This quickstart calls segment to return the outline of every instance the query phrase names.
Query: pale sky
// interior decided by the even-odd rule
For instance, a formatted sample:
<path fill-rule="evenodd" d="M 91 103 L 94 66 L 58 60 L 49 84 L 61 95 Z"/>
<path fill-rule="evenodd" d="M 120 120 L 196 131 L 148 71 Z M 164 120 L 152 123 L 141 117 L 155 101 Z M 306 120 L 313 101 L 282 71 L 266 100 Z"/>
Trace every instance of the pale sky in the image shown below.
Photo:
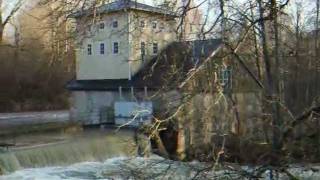
<path fill-rule="evenodd" d="M 293 13 L 296 7 L 296 2 L 301 3 L 302 5 L 302 14 L 303 12 L 302 19 L 305 23 L 306 21 L 306 16 L 310 15 L 311 11 L 315 8 L 315 0 L 291 0 L 289 5 L 287 9 L 288 9 L 288 14 L 292 15 L 290 16 L 294 18 L 295 18 L 295 13 Z M 14 4 L 18 1 L 16 0 L 3 0 L 3 7 L 4 11 L 3 14 L 5 18 L 6 16 L 14 6 Z M 163 0 L 137 0 L 138 2 L 145 3 L 151 5 L 156 5 L 161 4 L 162 1 L 163 3 Z M 207 12 L 208 3 L 204 3 L 200 8 L 203 12 Z M 212 17 L 213 20 L 217 12 L 212 12 L 212 9 L 209 17 Z M 246 0 L 236 0 L 234 1 L 238 1 L 237 5 L 241 5 Z M 194 0 L 194 1 L 197 5 L 205 0 Z M 7 27 L 6 32 L 8 32 L 12 31 L 12 27 Z M 217 0 L 208 0 L 208 2 L 217 2 Z M 7 36 L 11 37 L 9 36 L 13 33 L 7 33 L 6 37 Z M 27 6 L 31 3 L 26 3 L 26 7 Z M 36 0 L 31 0 L 30 1 L 34 2 Z M 29 0 L 25 0 L 25 1 L 29 1 Z M 311 28 L 313 27 L 308 27 Z"/>
<path fill-rule="evenodd" d="M 16 0 L 3 0 L 3 6 L 1 7 L 3 10 L 3 20 L 5 19 L 10 12 L 14 6 L 14 4 L 18 1 Z M 13 31 L 13 30 L 12 26 L 8 25 L 5 27 L 5 31 L 4 38 L 10 42 L 14 42 L 13 41 L 12 33 L 9 33 Z"/>
<path fill-rule="evenodd" d="M 4 16 L 3 20 L 5 19 L 10 12 L 14 7 L 18 0 L 3 0 L 3 5 L 2 10 L 3 8 L 3 16 Z M 10 24 L 5 27 L 5 33 L 4 35 L 5 39 L 12 43 L 14 41 L 14 37 L 13 34 L 14 30 L 12 26 Z M 24 3 L 23 7 L 20 9 L 25 10 L 31 8 L 32 4 L 33 4 L 37 1 L 35 0 L 24 0 L 25 2 L 30 1 L 32 2 L 28 3 Z"/>

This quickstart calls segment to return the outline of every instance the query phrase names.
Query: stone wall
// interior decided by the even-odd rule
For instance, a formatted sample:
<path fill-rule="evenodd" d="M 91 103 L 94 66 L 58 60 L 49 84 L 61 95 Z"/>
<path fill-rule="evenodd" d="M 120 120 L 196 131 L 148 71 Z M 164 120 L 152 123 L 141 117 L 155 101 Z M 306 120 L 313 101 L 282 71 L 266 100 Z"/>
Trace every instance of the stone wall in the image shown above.
<path fill-rule="evenodd" d="M 235 93 L 232 97 L 232 99 L 225 94 L 196 94 L 179 114 L 178 125 L 177 156 L 181 159 L 188 157 L 196 156 L 196 157 L 209 155 L 207 151 L 212 151 L 217 146 L 222 143 L 217 141 L 217 137 L 226 137 L 235 135 L 247 138 L 259 139 L 261 140 L 265 137 L 263 124 L 260 118 L 262 113 L 261 106 L 261 98 L 259 93 L 246 93 Z"/>

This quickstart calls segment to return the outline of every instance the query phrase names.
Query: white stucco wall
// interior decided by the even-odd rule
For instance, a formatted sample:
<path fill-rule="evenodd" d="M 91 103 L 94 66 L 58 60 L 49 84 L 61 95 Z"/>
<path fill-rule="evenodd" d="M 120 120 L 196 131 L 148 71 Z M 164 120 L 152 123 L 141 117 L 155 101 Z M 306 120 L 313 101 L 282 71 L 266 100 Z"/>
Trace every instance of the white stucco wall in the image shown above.
<path fill-rule="evenodd" d="M 158 43 L 158 54 L 165 48 L 171 43 L 176 40 L 176 35 L 175 31 L 176 26 L 176 22 L 173 18 L 165 17 L 161 15 L 152 14 L 139 11 L 130 11 L 129 15 L 130 25 L 129 27 L 130 31 L 129 35 L 130 53 L 130 58 L 132 75 L 136 74 L 144 64 L 152 58 L 156 56 L 157 54 L 153 54 L 153 43 Z M 142 60 L 141 57 L 141 42 L 145 42 L 146 54 L 144 63 Z M 154 29 L 152 26 L 152 22 L 156 22 L 158 28 Z M 141 21 L 144 21 L 145 27 L 141 29 L 140 25 Z"/>
<path fill-rule="evenodd" d="M 153 43 L 158 43 L 158 53 L 170 43 L 176 40 L 174 29 L 175 29 L 175 20 L 167 17 L 166 20 L 163 15 L 148 13 L 140 11 L 130 10 L 130 11 L 110 13 L 101 15 L 100 20 L 96 20 L 96 22 L 92 23 L 93 20 L 87 17 L 78 20 L 77 25 L 79 33 L 78 38 L 79 45 L 76 51 L 76 63 L 77 70 L 76 72 L 78 80 L 120 79 L 128 79 L 140 70 L 143 65 L 141 57 L 141 42 L 145 42 L 146 52 L 146 61 L 156 55 L 152 53 Z M 113 54 L 112 49 L 114 41 L 119 43 L 119 54 Z M 105 43 L 105 54 L 100 54 L 100 43 Z M 92 55 L 88 55 L 88 44 L 92 44 Z M 113 28 L 111 23 L 115 20 L 118 21 L 118 28 Z M 100 21 L 105 23 L 105 29 L 99 29 Z M 145 24 L 144 28 L 140 27 L 140 20 L 144 20 Z M 152 28 L 152 22 L 157 22 L 157 29 Z M 88 24 L 91 24 L 91 33 L 89 33 Z"/>
<path fill-rule="evenodd" d="M 129 75 L 128 73 L 129 69 L 128 60 L 129 56 L 128 31 L 128 14 L 124 12 L 120 12 L 116 13 L 101 16 L 101 20 L 97 21 L 97 23 L 92 25 L 91 30 L 91 36 L 89 35 L 86 37 L 78 37 L 81 42 L 77 51 L 77 79 L 80 80 L 110 79 L 127 79 Z M 114 42 L 119 42 L 119 53 L 115 55 L 112 51 Z M 100 43 L 105 43 L 105 54 L 100 54 Z M 88 51 L 87 48 L 88 44 L 92 44 L 92 55 L 88 55 Z M 118 21 L 118 28 L 113 28 L 111 23 L 115 20 Z M 99 29 L 100 22 L 105 22 L 105 29 Z M 87 28 L 85 24 L 81 28 Z"/>

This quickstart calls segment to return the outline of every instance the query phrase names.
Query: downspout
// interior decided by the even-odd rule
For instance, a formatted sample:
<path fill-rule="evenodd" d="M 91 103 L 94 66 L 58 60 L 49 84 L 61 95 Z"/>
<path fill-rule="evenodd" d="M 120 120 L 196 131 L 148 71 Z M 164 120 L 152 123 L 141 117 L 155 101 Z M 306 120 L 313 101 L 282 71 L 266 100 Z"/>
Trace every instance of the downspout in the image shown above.
<path fill-rule="evenodd" d="M 129 59 L 128 64 L 129 65 L 128 68 L 129 68 L 128 71 L 128 79 L 130 82 L 132 78 L 131 67 L 131 63 Z"/>

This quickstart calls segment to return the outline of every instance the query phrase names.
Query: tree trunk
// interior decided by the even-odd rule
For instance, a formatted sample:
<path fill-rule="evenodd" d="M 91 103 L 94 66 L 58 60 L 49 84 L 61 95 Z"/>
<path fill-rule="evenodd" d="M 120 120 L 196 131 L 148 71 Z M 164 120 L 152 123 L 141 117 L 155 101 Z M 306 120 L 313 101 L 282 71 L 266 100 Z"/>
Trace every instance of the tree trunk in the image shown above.
<path fill-rule="evenodd" d="M 266 79 L 267 85 L 265 91 L 267 100 L 271 102 L 270 105 L 272 117 L 273 127 L 273 146 L 275 151 L 280 150 L 281 147 L 279 139 L 279 129 L 278 129 L 280 124 L 279 117 L 279 106 L 277 98 L 276 100 L 277 95 L 274 87 L 274 81 L 271 70 L 271 59 L 269 54 L 268 45 L 268 41 L 266 31 L 264 16 L 264 9 L 263 5 L 262 0 L 258 0 L 259 11 L 261 32 L 262 45 L 263 49 L 263 54 L 265 66 Z M 272 17 L 276 17 L 277 15 L 276 4 L 275 0 L 271 0 L 272 5 Z M 276 47 L 275 49 L 277 54 L 279 49 L 278 46 L 278 35 L 276 31 L 275 33 L 276 43 Z M 277 32 L 277 23 L 275 20 L 274 25 L 275 29 Z M 278 54 L 275 55 L 278 56 Z"/>
<path fill-rule="evenodd" d="M 260 20 L 259 24 L 261 28 L 261 36 L 263 51 L 263 56 L 265 65 L 266 73 L 266 77 L 268 81 L 268 85 L 267 90 L 268 92 L 272 92 L 272 79 L 270 71 L 270 61 L 268 47 L 267 42 L 268 44 L 267 39 L 265 26 L 265 22 L 263 18 L 264 10 L 262 6 L 263 6 L 261 0 L 258 0 L 259 11 L 259 15 L 261 20 Z M 271 83 L 270 81 L 271 79 Z"/>
<path fill-rule="evenodd" d="M 273 18 L 272 17 L 273 23 L 274 33 L 275 45 L 274 49 L 275 59 L 275 66 L 274 87 L 275 87 L 274 91 L 272 104 L 273 126 L 273 148 L 277 151 L 281 149 L 282 145 L 281 140 L 282 142 L 281 132 L 282 126 L 282 122 L 280 114 L 280 72 L 280 49 L 280 41 L 279 34 L 278 15 L 277 4 L 276 0 L 271 0 L 271 6 L 272 10 L 271 11 Z"/>
<path fill-rule="evenodd" d="M 3 38 L 3 32 L 4 28 L 0 22 L 0 46 L 2 44 Z M 1 18 L 0 16 L 0 20 L 1 22 Z M 1 13 L 1 12 L 0 11 L 0 13 Z"/>
<path fill-rule="evenodd" d="M 315 75 L 316 73 L 315 80 L 316 83 L 315 86 L 317 92 L 320 88 L 320 69 L 319 50 L 319 16 L 320 4 L 320 0 L 317 0 L 316 5 L 316 12 L 315 29 L 315 56 L 316 70 Z M 320 140 L 320 133 L 318 133 L 317 139 L 318 145 L 317 154 L 320 155 L 320 146 L 319 148 Z M 320 128 L 320 124 L 318 121 L 318 128 Z"/>
<path fill-rule="evenodd" d="M 317 85 L 316 83 L 316 85 L 317 91 L 320 86 L 319 82 L 320 78 L 320 62 L 319 58 L 320 54 L 319 49 L 319 15 L 320 11 L 319 13 L 320 7 L 320 0 L 317 0 L 316 5 L 316 12 L 315 29 L 315 48 L 314 46 L 315 50 L 315 61 L 317 69 L 316 70 L 316 75 L 317 73 L 316 80 Z"/>
<path fill-rule="evenodd" d="M 294 75 L 292 80 L 293 80 L 297 83 L 294 83 L 294 89 L 292 89 L 292 90 L 294 94 L 292 98 L 293 99 L 290 104 L 290 105 L 294 105 L 295 104 L 295 100 L 299 100 L 299 90 L 300 88 L 298 87 L 299 77 L 299 67 L 300 49 L 300 25 L 301 5 L 299 4 L 297 4 L 296 15 L 296 22 L 295 33 L 296 39 L 295 48 L 295 59 L 296 61 L 294 65 Z"/>
<path fill-rule="evenodd" d="M 319 16 L 320 4 L 320 0 L 317 0 L 316 9 L 316 14 L 315 29 L 315 53 L 317 59 L 319 54 L 319 53 L 318 49 L 319 51 Z"/>
<path fill-rule="evenodd" d="M 255 62 L 256 64 L 258 75 L 259 80 L 261 81 L 262 79 L 262 74 L 260 62 L 259 55 L 259 50 L 257 36 L 256 29 L 254 25 L 253 27 L 253 36 L 255 51 L 255 58 L 256 62 Z M 249 4 L 250 2 L 250 13 L 252 20 L 254 19 L 254 15 L 253 10 L 252 3 L 250 0 Z"/>
<path fill-rule="evenodd" d="M 221 32 L 222 42 L 225 43 L 226 41 L 226 25 L 225 14 L 224 5 L 225 7 L 224 0 L 219 0 L 220 5 L 221 17 Z"/>
<path fill-rule="evenodd" d="M 179 128 L 177 138 L 177 146 L 176 153 L 178 157 L 180 160 L 184 160 L 186 157 L 186 151 L 185 136 L 185 131 L 183 127 L 181 128 Z"/>
<path fill-rule="evenodd" d="M 0 46 L 2 44 L 3 38 L 4 26 L 2 16 L 2 8 L 1 10 L 2 4 L 2 0 L 0 0 Z"/>
<path fill-rule="evenodd" d="M 264 8 L 262 2 L 262 0 L 258 0 L 259 9 L 259 13 L 260 19 L 261 19 L 259 23 L 261 28 L 261 35 L 263 51 L 263 56 L 265 65 L 265 69 L 267 84 L 266 92 L 268 96 L 271 96 L 273 93 L 273 81 L 271 73 L 271 68 L 269 52 L 268 47 L 268 42 L 266 32 L 264 17 Z"/>

